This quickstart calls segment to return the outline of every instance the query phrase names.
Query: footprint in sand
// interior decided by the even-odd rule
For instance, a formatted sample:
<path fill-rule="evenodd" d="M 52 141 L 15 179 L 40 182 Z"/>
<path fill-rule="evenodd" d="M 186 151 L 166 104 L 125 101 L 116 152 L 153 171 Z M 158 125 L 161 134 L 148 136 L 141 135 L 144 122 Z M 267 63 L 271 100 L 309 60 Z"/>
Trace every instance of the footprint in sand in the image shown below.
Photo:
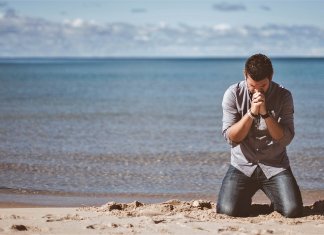
<path fill-rule="evenodd" d="M 103 229 L 103 225 L 97 224 L 91 224 L 93 225 L 89 225 L 85 228 L 90 229 Z"/>
<path fill-rule="evenodd" d="M 11 228 L 12 230 L 21 231 L 28 231 L 28 230 L 27 226 L 21 224 L 19 225 L 12 225 Z"/>
<path fill-rule="evenodd" d="M 78 220 L 83 220 L 85 219 L 78 214 L 72 215 L 69 214 L 63 217 L 58 217 L 54 215 L 50 214 L 48 214 L 44 216 L 41 218 L 45 218 L 47 219 L 46 222 L 50 222 L 63 221 L 75 220 L 80 221 Z"/>
<path fill-rule="evenodd" d="M 219 233 L 224 232 L 230 231 L 231 232 L 237 232 L 239 229 L 239 227 L 229 226 L 227 227 L 218 229 L 218 231 Z"/>
<path fill-rule="evenodd" d="M 12 219 L 27 219 L 25 217 L 17 215 L 12 214 L 9 218 Z"/>
<path fill-rule="evenodd" d="M 120 227 L 120 225 L 113 223 L 111 223 L 107 225 L 99 224 L 95 224 L 89 225 L 85 228 L 90 229 L 97 229 L 102 230 L 110 228 L 116 228 Z"/>
<path fill-rule="evenodd" d="M 54 215 L 50 214 L 48 214 L 44 216 L 43 217 L 41 217 L 46 219 L 46 222 L 51 222 L 60 221 L 58 217 Z"/>
<path fill-rule="evenodd" d="M 31 226 L 27 226 L 22 224 L 15 224 L 11 226 L 11 230 L 18 231 L 24 231 L 37 232 L 41 232 L 42 230 L 40 228 Z"/>

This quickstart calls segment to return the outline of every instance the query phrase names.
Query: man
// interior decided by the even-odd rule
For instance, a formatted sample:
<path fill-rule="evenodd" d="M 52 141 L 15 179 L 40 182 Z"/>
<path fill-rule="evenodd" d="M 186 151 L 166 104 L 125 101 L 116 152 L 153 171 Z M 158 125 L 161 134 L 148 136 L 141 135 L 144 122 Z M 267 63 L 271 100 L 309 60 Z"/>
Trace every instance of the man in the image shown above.
<path fill-rule="evenodd" d="M 245 80 L 231 86 L 225 92 L 222 104 L 223 110 L 223 135 L 231 146 L 231 164 L 223 180 L 218 199 L 217 212 L 233 216 L 248 216 L 253 195 L 260 189 L 268 196 L 275 210 L 287 217 L 298 217 L 302 215 L 303 205 L 300 190 L 290 168 L 286 147 L 292 140 L 294 136 L 293 101 L 291 93 L 286 89 L 272 81 L 273 73 L 272 63 L 268 57 L 262 54 L 255 54 L 246 61 L 244 73 Z"/>

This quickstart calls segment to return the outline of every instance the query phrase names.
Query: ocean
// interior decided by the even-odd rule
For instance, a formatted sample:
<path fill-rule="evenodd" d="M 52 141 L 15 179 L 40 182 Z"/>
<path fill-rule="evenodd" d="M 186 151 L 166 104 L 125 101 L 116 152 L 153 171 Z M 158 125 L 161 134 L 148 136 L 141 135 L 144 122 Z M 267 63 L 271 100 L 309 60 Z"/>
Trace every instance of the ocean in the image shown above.
<path fill-rule="evenodd" d="M 59 58 L 51 59 L 31 58 L 29 59 L 0 59 L 0 189 L 5 190 L 15 190 L 32 193 L 42 192 L 48 193 L 106 195 L 140 195 L 149 197 L 162 195 L 170 197 L 183 196 L 217 196 L 224 175 L 230 160 L 230 148 L 221 135 L 221 125 L 222 114 L 221 103 L 224 92 L 228 86 L 243 79 L 243 71 L 245 59 L 176 59 L 89 59 L 75 58 L 65 59 Z M 306 58 L 273 58 L 273 64 L 275 72 L 273 80 L 287 88 L 292 92 L 294 98 L 296 135 L 293 141 L 288 147 L 288 153 L 294 174 L 302 190 L 324 190 L 324 91 L 324 59 Z"/>

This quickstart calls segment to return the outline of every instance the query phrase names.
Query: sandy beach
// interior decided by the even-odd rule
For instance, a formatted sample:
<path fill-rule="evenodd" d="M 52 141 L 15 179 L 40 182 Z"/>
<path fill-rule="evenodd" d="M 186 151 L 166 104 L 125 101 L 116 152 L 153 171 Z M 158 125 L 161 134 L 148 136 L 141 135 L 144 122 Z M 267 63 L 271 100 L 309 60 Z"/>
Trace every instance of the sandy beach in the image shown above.
<path fill-rule="evenodd" d="M 315 202 L 311 205 L 304 206 L 304 216 L 300 218 L 290 219 L 285 218 L 276 212 L 271 212 L 267 204 L 253 204 L 251 217 L 242 218 L 235 218 L 223 215 L 217 214 L 215 210 L 216 204 L 212 202 L 204 200 L 181 201 L 175 199 L 160 203 L 142 203 L 138 201 L 127 203 L 108 202 L 100 206 L 63 207 L 27 207 L 22 204 L 7 204 L 7 209 L 4 203 L 0 211 L 0 233 L 3 234 L 188 234 L 283 234 L 323 234 L 324 228 L 324 201 L 320 200 Z"/>

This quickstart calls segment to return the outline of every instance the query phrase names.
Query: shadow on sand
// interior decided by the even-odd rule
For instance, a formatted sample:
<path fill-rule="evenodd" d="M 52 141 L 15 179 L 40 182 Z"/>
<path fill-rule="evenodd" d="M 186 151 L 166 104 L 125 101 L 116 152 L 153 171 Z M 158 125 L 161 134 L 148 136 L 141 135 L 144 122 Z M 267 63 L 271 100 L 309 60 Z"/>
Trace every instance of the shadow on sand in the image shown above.
<path fill-rule="evenodd" d="M 320 201 L 316 201 L 313 205 L 308 206 L 304 206 L 303 213 L 303 217 L 307 216 L 318 215 L 324 215 L 324 200 L 318 200 Z M 257 204 L 253 204 L 251 209 L 251 213 L 250 216 L 266 215 L 271 213 L 274 211 L 272 206 L 270 205 Z"/>

